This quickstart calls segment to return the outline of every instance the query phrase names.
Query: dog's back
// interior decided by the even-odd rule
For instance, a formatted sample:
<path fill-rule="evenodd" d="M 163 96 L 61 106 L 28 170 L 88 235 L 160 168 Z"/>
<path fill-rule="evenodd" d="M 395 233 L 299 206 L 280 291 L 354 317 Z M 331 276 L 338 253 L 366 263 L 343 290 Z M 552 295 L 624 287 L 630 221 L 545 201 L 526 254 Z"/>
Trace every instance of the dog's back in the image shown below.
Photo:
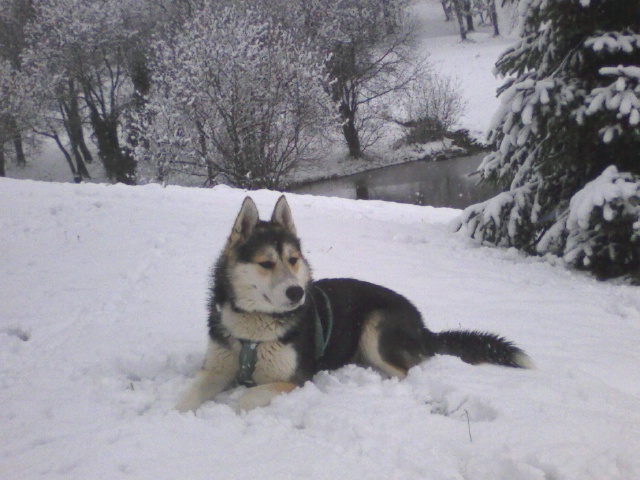
<path fill-rule="evenodd" d="M 353 279 L 327 279 L 314 282 L 314 287 L 322 290 L 331 304 L 334 328 L 325 353 L 318 365 L 320 369 L 334 369 L 354 361 L 377 369 L 392 376 L 403 378 L 409 369 L 436 354 L 454 355 L 471 364 L 490 363 L 513 367 L 529 367 L 530 362 L 524 352 L 509 342 L 493 334 L 468 331 L 453 331 L 434 333 L 427 328 L 417 308 L 403 296 L 385 287 Z"/>

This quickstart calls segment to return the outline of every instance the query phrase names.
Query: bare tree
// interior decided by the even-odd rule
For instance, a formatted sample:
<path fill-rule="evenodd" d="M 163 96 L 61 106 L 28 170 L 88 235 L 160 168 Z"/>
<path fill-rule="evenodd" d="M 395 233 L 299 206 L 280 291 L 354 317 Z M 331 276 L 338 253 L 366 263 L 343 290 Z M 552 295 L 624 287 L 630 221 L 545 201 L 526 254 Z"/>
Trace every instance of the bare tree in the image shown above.
<path fill-rule="evenodd" d="M 362 126 L 366 127 L 365 118 L 357 119 L 362 107 L 376 101 L 382 97 L 403 88 L 412 81 L 407 45 L 411 34 L 404 28 L 403 15 L 405 4 L 404 0 L 390 0 L 381 3 L 375 0 L 348 0 L 338 3 L 327 0 L 322 6 L 322 12 L 312 11 L 307 13 L 305 23 L 309 36 L 326 50 L 331 52 L 331 57 L 327 65 L 331 79 L 329 92 L 338 112 L 342 131 L 351 157 L 360 157 L 364 151 L 360 131 Z"/>
<path fill-rule="evenodd" d="M 369 57 L 365 48 L 350 44 L 341 44 L 336 46 L 333 57 L 329 64 L 332 80 L 331 89 L 332 99 L 338 107 L 341 119 L 341 127 L 351 157 L 360 157 L 363 151 L 360 131 L 363 124 L 358 125 L 358 116 L 362 108 L 376 102 L 386 95 L 402 90 L 412 83 L 419 75 L 420 65 L 413 62 L 410 58 L 405 37 L 396 37 Z"/>

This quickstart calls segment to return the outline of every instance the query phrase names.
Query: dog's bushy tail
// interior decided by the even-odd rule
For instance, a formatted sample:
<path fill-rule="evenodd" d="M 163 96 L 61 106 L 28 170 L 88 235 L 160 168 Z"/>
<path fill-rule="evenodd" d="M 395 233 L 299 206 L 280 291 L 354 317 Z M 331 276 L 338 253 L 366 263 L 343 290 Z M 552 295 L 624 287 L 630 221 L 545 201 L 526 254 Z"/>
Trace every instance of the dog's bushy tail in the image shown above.
<path fill-rule="evenodd" d="M 527 354 L 511 342 L 499 336 L 490 333 L 475 331 L 461 331 L 453 330 L 434 333 L 430 340 L 435 353 L 457 356 L 465 362 L 472 364 L 489 363 L 504 366 L 519 368 L 533 368 L 533 363 Z"/>

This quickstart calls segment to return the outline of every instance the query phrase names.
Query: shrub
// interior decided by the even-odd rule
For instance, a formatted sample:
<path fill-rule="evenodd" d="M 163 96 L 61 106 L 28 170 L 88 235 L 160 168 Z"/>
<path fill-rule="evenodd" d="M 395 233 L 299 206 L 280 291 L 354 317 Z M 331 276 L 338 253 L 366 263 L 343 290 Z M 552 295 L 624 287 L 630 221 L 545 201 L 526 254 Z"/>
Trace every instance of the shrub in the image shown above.
<path fill-rule="evenodd" d="M 407 120 L 400 123 L 408 129 L 407 133 L 404 139 L 405 143 L 425 143 L 441 139 L 459 120 L 464 111 L 465 105 L 458 82 L 452 78 L 432 73 L 426 75 L 411 88 L 404 105 Z"/>

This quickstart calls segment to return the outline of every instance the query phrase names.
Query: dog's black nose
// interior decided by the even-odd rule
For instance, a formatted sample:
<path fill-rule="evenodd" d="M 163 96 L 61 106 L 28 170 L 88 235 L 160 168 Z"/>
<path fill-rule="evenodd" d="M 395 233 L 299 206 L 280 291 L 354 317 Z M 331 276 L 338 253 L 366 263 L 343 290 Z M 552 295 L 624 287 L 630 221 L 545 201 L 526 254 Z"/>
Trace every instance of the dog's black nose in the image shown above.
<path fill-rule="evenodd" d="M 298 302 L 304 295 L 304 289 L 298 286 L 293 286 L 288 288 L 287 287 L 286 293 L 285 291 L 287 297 L 293 302 Z"/>

